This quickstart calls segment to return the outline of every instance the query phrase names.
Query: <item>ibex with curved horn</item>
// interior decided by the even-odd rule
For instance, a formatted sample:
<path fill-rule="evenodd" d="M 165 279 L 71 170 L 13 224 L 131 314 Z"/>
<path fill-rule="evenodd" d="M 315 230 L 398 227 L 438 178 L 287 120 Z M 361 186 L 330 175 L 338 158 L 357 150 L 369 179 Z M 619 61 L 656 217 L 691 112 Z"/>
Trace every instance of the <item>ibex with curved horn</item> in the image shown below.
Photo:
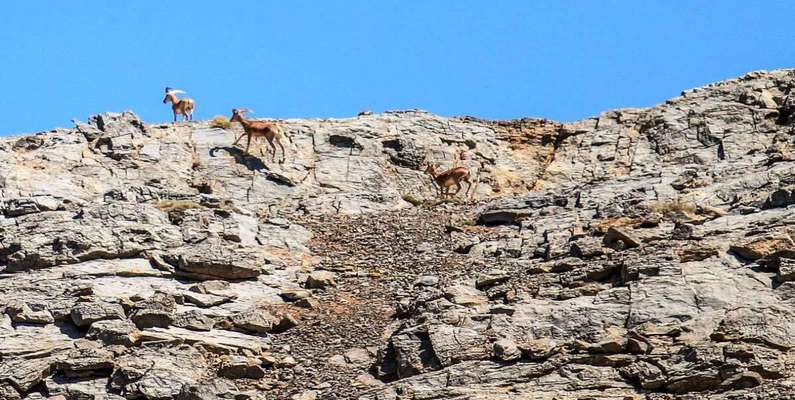
<path fill-rule="evenodd" d="M 272 150 L 272 157 L 275 161 L 276 155 L 276 146 L 274 142 L 280 147 L 283 155 L 281 163 L 286 160 L 286 152 L 281 140 L 287 138 L 292 144 L 292 139 L 285 133 L 280 124 L 270 121 L 256 121 L 245 118 L 245 113 L 254 111 L 247 109 L 233 109 L 230 122 L 238 122 L 243 126 L 244 134 L 237 138 L 233 144 L 234 147 L 244 136 L 247 136 L 247 143 L 245 153 L 249 155 L 249 150 L 252 139 L 256 139 L 263 137 L 267 140 Z M 261 147 L 259 152 L 264 155 Z"/>
<path fill-rule="evenodd" d="M 163 100 L 164 104 L 171 102 L 174 119 L 176 123 L 178 115 L 183 115 L 185 120 L 192 120 L 193 112 L 195 108 L 195 101 L 189 98 L 178 99 L 176 95 L 185 93 L 184 91 L 167 87 L 165 89 L 165 96 Z"/>

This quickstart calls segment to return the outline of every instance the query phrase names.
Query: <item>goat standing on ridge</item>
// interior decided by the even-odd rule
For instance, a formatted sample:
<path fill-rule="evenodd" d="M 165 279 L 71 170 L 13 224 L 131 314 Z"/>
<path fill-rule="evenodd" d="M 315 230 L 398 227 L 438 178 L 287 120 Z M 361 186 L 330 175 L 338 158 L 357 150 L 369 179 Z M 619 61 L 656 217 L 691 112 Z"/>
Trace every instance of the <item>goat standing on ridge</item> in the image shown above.
<path fill-rule="evenodd" d="M 456 167 L 440 173 L 436 171 L 437 166 L 429 162 L 424 172 L 431 176 L 433 180 L 438 186 L 438 191 L 441 196 L 454 196 L 458 194 L 462 188 L 461 182 L 467 182 L 467 189 L 464 195 L 468 196 L 472 183 L 470 179 L 470 173 L 468 169 L 464 167 Z M 451 186 L 456 186 L 457 190 L 452 195 L 449 191 Z"/>
<path fill-rule="evenodd" d="M 244 118 L 244 113 L 253 111 L 246 109 L 233 109 L 230 122 L 238 122 L 243 126 L 244 134 L 237 138 L 233 144 L 234 147 L 244 136 L 247 136 L 247 142 L 245 154 L 249 155 L 249 150 L 252 139 L 256 139 L 263 137 L 267 140 L 272 150 L 272 157 L 275 162 L 276 156 L 276 147 L 274 140 L 281 149 L 283 156 L 281 162 L 283 163 L 286 158 L 286 152 L 281 140 L 287 138 L 292 144 L 292 140 L 283 130 L 279 123 L 268 121 L 256 121 Z M 264 155 L 261 146 L 260 153 Z"/>
<path fill-rule="evenodd" d="M 185 121 L 192 120 L 192 117 L 195 106 L 195 101 L 189 98 L 178 99 L 176 95 L 181 93 L 184 94 L 185 92 L 181 90 L 165 87 L 165 98 L 163 99 L 163 103 L 172 103 L 172 109 L 175 123 L 178 115 L 183 115 Z"/>

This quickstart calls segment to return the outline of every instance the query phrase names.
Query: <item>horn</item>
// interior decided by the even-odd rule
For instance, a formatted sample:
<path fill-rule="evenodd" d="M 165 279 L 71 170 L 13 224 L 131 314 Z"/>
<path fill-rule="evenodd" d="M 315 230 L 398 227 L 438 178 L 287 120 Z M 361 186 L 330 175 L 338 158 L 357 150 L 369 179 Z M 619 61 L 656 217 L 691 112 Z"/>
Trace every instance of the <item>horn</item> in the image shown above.
<path fill-rule="evenodd" d="M 167 93 L 173 89 L 169 87 L 165 87 L 165 93 Z"/>
<path fill-rule="evenodd" d="M 182 90 L 176 89 L 172 89 L 166 92 L 168 94 L 185 94 L 186 92 Z"/>

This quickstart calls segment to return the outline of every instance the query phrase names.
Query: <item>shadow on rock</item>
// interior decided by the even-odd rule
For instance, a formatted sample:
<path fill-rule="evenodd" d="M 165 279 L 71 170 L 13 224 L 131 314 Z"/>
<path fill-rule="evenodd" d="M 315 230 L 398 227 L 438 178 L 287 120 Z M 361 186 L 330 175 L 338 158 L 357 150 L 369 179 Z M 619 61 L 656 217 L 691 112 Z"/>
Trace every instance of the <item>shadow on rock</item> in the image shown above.
<path fill-rule="evenodd" d="M 220 150 L 225 151 L 234 157 L 236 163 L 246 166 L 249 170 L 254 171 L 269 170 L 266 164 L 259 158 L 245 153 L 242 149 L 231 146 L 218 146 L 210 149 L 208 154 L 212 157 L 215 157 L 215 153 Z"/>

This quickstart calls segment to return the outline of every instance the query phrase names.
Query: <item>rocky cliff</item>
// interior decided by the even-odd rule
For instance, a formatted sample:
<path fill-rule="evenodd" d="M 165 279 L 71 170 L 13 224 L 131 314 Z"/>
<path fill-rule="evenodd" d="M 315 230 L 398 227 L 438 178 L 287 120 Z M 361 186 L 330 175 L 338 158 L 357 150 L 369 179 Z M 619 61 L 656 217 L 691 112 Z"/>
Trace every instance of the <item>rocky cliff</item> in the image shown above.
<path fill-rule="evenodd" d="M 287 398 L 436 399 L 748 399 L 795 398 L 795 207 L 795 118 L 795 70 L 761 72 L 687 91 L 654 108 L 617 110 L 571 124 L 535 119 L 500 121 L 442 117 L 419 111 L 399 111 L 339 120 L 284 120 L 292 141 L 282 164 L 255 149 L 250 156 L 232 145 L 241 127 L 214 128 L 207 122 L 149 125 L 130 113 L 97 115 L 71 128 L 0 141 L 0 399 L 176 399 L 187 400 Z M 469 167 L 475 177 L 472 198 L 441 202 L 420 167 L 425 161 Z"/>

